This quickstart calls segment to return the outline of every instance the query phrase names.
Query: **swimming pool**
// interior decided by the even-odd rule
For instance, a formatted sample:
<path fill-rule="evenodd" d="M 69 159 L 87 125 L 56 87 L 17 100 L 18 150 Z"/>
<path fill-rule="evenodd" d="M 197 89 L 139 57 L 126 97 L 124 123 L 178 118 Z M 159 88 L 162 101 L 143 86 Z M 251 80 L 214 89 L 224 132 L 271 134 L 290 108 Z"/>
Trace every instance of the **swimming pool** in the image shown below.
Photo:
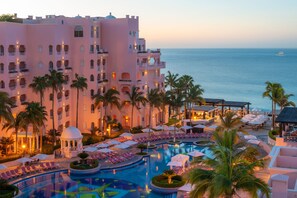
<path fill-rule="evenodd" d="M 104 170 L 100 171 L 98 174 L 81 176 L 69 176 L 66 170 L 50 174 L 43 175 L 32 178 L 16 183 L 22 193 L 19 197 L 53 197 L 58 198 L 65 197 L 88 198 L 90 197 L 99 198 L 103 197 L 108 198 L 132 198 L 136 197 L 159 198 L 166 196 L 154 192 L 149 189 L 149 184 L 152 177 L 162 173 L 162 172 L 170 167 L 165 166 L 175 154 L 185 154 L 194 150 L 197 150 L 203 152 L 207 155 L 211 155 L 210 151 L 206 148 L 197 146 L 190 144 L 182 144 L 178 146 L 173 146 L 165 144 L 160 144 L 157 149 L 150 151 L 150 157 L 146 157 L 140 162 L 130 166 L 130 167 L 120 169 Z M 172 194 L 165 197 L 172 198 L 176 196 Z"/>

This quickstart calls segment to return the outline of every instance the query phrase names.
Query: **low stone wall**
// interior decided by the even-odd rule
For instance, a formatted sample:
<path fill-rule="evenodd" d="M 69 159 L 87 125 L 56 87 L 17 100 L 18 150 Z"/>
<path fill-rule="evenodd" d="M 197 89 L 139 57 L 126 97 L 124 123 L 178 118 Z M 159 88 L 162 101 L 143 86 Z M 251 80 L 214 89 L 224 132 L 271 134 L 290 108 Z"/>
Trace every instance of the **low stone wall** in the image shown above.
<path fill-rule="evenodd" d="M 180 187 L 172 188 L 166 188 L 158 187 L 151 183 L 153 182 L 150 182 L 150 183 L 150 188 L 155 192 L 163 194 L 168 194 L 177 193 L 177 192 Z"/>
<path fill-rule="evenodd" d="M 80 175 L 93 174 L 97 173 L 101 170 L 101 166 L 99 164 L 98 167 L 92 169 L 82 170 L 75 169 L 69 168 L 70 172 L 70 174 Z"/>

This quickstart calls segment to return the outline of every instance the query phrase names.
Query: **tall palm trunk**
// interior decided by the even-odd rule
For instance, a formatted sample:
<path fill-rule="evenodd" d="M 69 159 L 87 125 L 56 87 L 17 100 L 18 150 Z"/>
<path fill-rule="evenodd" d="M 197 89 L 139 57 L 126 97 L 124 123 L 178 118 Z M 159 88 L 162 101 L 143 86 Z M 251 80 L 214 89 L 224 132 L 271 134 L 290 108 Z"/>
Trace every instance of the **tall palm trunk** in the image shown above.
<path fill-rule="evenodd" d="M 149 113 L 149 129 L 150 131 L 151 130 L 152 123 L 151 122 L 152 118 L 151 120 L 152 114 L 153 105 L 152 107 L 150 104 Z M 151 133 L 152 132 L 149 131 L 148 135 L 149 135 L 149 139 L 150 139 Z M 148 141 L 148 146 L 150 146 L 150 141 Z"/>
<path fill-rule="evenodd" d="M 55 92 L 53 87 L 52 90 L 52 97 L 53 95 L 52 102 L 52 126 L 53 132 L 54 144 L 55 147 L 56 143 L 56 137 L 55 124 L 55 120 L 54 122 L 55 118 L 54 103 L 55 99 L 54 101 L 55 97 L 54 94 Z"/>
<path fill-rule="evenodd" d="M 16 148 L 15 149 L 17 154 L 18 152 L 18 129 L 16 126 L 15 130 L 16 136 Z"/>
<path fill-rule="evenodd" d="M 134 105 L 132 105 L 131 116 L 131 130 L 133 128 L 133 124 L 134 114 L 133 115 L 134 111 Z"/>
<path fill-rule="evenodd" d="M 79 96 L 79 90 L 77 87 L 77 98 L 76 111 L 76 128 L 78 128 L 78 110 Z"/>
<path fill-rule="evenodd" d="M 40 105 L 43 106 L 42 102 L 43 94 L 41 90 L 40 95 Z"/>
<path fill-rule="evenodd" d="M 272 126 L 274 130 L 275 128 L 275 121 L 276 107 L 276 102 L 273 101 L 273 107 L 272 120 Z"/>
<path fill-rule="evenodd" d="M 26 146 L 26 150 L 30 149 L 29 148 L 28 145 L 28 125 L 25 130 L 27 130 L 25 132 Z M 33 133 L 32 134 L 33 136 Z"/>
<path fill-rule="evenodd" d="M 39 129 L 40 131 L 40 140 L 39 144 L 40 152 L 42 152 L 43 138 L 43 129 Z M 43 128 L 43 127 L 42 126 L 42 128 Z"/>
<path fill-rule="evenodd" d="M 104 119 L 103 117 L 104 121 L 104 125 L 103 129 L 106 134 L 107 128 L 107 112 L 106 114 L 107 110 L 107 106 L 104 107 L 105 110 L 104 115 Z"/>

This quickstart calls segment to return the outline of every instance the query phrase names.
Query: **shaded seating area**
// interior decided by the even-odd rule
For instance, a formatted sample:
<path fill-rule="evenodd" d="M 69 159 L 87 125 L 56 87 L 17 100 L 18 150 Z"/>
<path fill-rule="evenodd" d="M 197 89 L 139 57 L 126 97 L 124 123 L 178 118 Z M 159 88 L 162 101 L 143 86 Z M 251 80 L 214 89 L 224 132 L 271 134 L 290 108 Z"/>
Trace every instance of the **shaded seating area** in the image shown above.
<path fill-rule="evenodd" d="M 275 122 L 279 124 L 279 132 L 280 136 L 284 135 L 284 142 L 297 142 L 297 108 L 295 107 L 285 107 L 280 113 L 276 119 Z"/>

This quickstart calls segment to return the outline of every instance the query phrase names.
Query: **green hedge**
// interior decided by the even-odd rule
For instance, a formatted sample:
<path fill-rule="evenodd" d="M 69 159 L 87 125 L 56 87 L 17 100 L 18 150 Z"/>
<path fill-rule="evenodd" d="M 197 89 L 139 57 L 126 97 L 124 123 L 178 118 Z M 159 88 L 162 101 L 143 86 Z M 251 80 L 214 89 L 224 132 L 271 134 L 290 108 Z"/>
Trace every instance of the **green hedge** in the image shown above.
<path fill-rule="evenodd" d="M 86 170 L 95 168 L 99 166 L 99 164 L 98 160 L 93 160 L 91 161 L 90 159 L 91 163 L 83 164 L 82 164 L 77 161 L 71 162 L 70 164 L 70 168 L 80 170 Z"/>
<path fill-rule="evenodd" d="M 4 185 L 6 186 L 1 186 L 0 191 L 0 198 L 10 198 L 14 197 L 19 193 L 19 189 L 16 186 L 12 185 Z"/>
<path fill-rule="evenodd" d="M 0 159 L 0 164 L 3 163 L 16 160 L 17 159 L 21 158 L 21 155 L 15 155 L 11 157 L 5 157 L 4 159 Z"/>
<path fill-rule="evenodd" d="M 185 183 L 185 182 L 182 178 L 181 176 L 177 175 L 173 177 L 172 178 L 172 183 L 170 184 L 168 184 L 168 180 L 166 176 L 162 175 L 158 175 L 152 178 L 152 183 L 156 186 L 164 188 L 174 188 L 183 186 Z"/>
<path fill-rule="evenodd" d="M 271 130 L 271 132 L 270 130 L 268 134 L 271 139 L 276 140 L 276 137 L 274 136 L 278 135 L 278 132 L 275 130 Z"/>

